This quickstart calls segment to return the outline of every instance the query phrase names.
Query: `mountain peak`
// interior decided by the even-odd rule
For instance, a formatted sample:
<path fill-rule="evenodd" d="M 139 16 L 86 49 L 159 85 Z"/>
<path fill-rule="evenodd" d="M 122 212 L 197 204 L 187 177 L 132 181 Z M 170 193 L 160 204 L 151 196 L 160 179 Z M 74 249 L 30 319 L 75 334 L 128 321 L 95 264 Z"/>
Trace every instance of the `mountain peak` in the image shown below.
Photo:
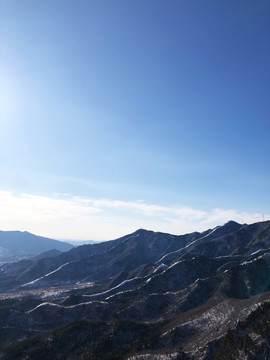
<path fill-rule="evenodd" d="M 140 234 L 153 233 L 153 231 L 141 228 L 137 230 L 133 233 L 136 234 Z"/>
<path fill-rule="evenodd" d="M 238 230 L 243 226 L 235 221 L 231 220 L 227 221 L 224 225 L 220 227 L 220 231 L 222 232 L 223 231 L 230 232 L 234 232 Z"/>
<path fill-rule="evenodd" d="M 234 225 L 235 227 L 235 225 L 239 226 L 240 224 L 233 220 L 230 220 L 223 225 L 231 225 L 229 226 Z"/>

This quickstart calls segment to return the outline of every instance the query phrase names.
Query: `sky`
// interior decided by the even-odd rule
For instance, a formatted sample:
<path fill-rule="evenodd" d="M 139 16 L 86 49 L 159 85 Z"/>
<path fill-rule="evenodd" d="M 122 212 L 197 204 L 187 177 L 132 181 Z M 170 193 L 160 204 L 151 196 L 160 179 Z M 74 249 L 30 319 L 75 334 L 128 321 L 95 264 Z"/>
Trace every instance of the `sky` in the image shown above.
<path fill-rule="evenodd" d="M 270 102 L 270 4 L 268 0 L 228 0 L 224 1 L 208 0 L 105 0 L 0 0 L 0 229 L 28 231 L 57 239 L 110 240 L 141 228 L 178 234 L 205 230 L 232 219 L 241 223 L 248 223 L 270 219 Z"/>

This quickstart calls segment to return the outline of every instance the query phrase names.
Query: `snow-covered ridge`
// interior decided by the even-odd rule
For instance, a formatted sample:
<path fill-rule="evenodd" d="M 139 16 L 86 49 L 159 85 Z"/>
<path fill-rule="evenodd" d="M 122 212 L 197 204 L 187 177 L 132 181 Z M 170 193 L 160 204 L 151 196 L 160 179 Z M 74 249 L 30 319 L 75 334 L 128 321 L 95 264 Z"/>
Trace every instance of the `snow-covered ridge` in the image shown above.
<path fill-rule="evenodd" d="M 216 230 L 220 228 L 220 226 L 216 226 L 212 231 L 200 238 L 196 239 L 190 243 L 189 243 L 185 246 L 181 248 L 174 251 L 168 253 L 162 256 L 156 263 L 158 263 L 165 260 L 169 255 L 176 254 L 179 252 L 180 252 L 185 249 L 187 249 L 191 246 L 200 241 L 208 237 L 213 234 Z"/>
<path fill-rule="evenodd" d="M 32 281 L 22 285 L 22 287 L 29 287 L 34 286 L 38 283 L 43 281 L 41 280 L 44 280 L 51 275 L 61 270 L 61 269 L 74 262 L 73 260 L 72 262 L 68 262 L 64 264 L 63 264 L 56 269 L 48 273 L 43 276 Z"/>
<path fill-rule="evenodd" d="M 163 263 L 161 264 L 152 272 L 155 273 L 161 269 L 165 267 L 167 267 L 167 265 Z"/>
<path fill-rule="evenodd" d="M 38 310 L 39 309 L 52 307 L 51 308 L 65 309 L 67 310 L 71 309 L 75 309 L 84 308 L 84 310 L 87 306 L 98 305 L 106 305 L 109 303 L 105 301 L 101 301 L 93 300 L 94 301 L 85 302 L 73 305 L 66 306 L 57 304 L 50 302 L 44 302 L 38 305 L 32 309 L 26 312 L 29 314 L 30 314 Z"/>
<path fill-rule="evenodd" d="M 128 284 L 129 285 L 134 284 L 132 283 L 138 282 L 139 284 L 140 280 L 142 280 L 147 278 L 147 276 L 143 277 L 136 277 L 126 280 L 123 281 L 119 284 L 114 287 L 111 288 L 103 292 L 98 293 L 90 295 L 83 295 L 83 298 L 89 299 L 93 299 L 97 297 L 109 295 L 116 290 L 121 287 Z"/>

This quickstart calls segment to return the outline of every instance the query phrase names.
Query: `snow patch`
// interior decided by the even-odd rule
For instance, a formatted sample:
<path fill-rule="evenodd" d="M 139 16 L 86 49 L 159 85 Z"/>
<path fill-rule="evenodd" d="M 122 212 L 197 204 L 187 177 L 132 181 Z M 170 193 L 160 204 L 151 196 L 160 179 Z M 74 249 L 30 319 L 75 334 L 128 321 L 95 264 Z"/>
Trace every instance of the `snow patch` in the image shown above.
<path fill-rule="evenodd" d="M 188 248 L 194 244 L 208 237 L 214 233 L 220 226 L 217 226 L 209 233 L 204 236 L 197 239 L 196 239 L 182 248 L 179 249 L 175 251 L 170 252 L 161 257 L 156 263 L 158 263 L 165 259 L 166 257 L 170 255 L 181 251 Z"/>
<path fill-rule="evenodd" d="M 163 263 L 159 265 L 153 272 L 154 273 L 161 269 L 165 267 L 167 267 L 167 265 L 166 265 Z"/>
<path fill-rule="evenodd" d="M 22 285 L 22 287 L 31 287 L 36 285 L 37 283 L 42 281 L 43 280 L 48 280 L 44 278 L 46 278 L 51 275 L 57 272 L 64 267 L 70 264 L 72 262 L 67 262 L 56 269 L 50 272 L 43 276 L 32 281 Z"/>
<path fill-rule="evenodd" d="M 260 249 L 259 249 L 256 251 L 250 254 L 250 255 L 254 255 L 262 251 L 267 250 L 262 248 Z"/>

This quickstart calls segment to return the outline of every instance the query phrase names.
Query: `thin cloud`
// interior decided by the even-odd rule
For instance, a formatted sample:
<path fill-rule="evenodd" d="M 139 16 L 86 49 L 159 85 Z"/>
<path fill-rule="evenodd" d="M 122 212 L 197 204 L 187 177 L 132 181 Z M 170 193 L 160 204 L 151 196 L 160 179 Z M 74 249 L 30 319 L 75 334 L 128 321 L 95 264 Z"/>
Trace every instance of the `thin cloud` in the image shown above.
<path fill-rule="evenodd" d="M 48 236 L 53 238 L 106 240 L 115 238 L 143 227 L 152 230 L 180 234 L 195 231 L 202 231 L 206 229 L 226 222 L 232 219 L 241 223 L 250 223 L 262 220 L 262 215 L 257 213 L 252 214 L 231 209 L 225 209 L 215 208 L 208 211 L 182 206 L 171 207 L 152 204 L 148 204 L 141 200 L 137 201 L 128 201 L 104 199 L 94 199 L 85 197 L 71 196 L 67 194 L 56 194 L 50 197 L 23 193 L 18 195 L 2 190 L 0 194 L 0 230 L 20 230 L 33 232 L 40 235 Z M 265 215 L 266 220 L 270 215 Z"/>

